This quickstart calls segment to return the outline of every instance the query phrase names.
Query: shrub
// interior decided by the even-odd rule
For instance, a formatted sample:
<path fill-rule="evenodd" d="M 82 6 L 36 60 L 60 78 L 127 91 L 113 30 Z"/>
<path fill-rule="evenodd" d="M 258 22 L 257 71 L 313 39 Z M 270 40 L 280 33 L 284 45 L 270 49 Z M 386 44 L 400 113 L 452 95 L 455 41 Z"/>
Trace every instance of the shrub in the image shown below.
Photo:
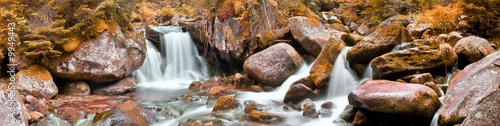
<path fill-rule="evenodd" d="M 426 10 L 422 13 L 418 14 L 416 19 L 417 23 L 429 23 L 431 28 L 439 30 L 444 33 L 455 31 L 459 22 L 459 17 L 462 13 L 460 7 L 456 4 L 451 4 L 445 7 L 444 7 L 440 5 L 436 5 L 433 10 Z"/>
<path fill-rule="evenodd" d="M 472 29 L 471 33 L 472 32 L 484 37 L 496 37 L 500 36 L 500 0 L 459 0 L 459 2 L 458 2 L 463 9 L 463 13 L 468 17 L 466 20 Z"/>

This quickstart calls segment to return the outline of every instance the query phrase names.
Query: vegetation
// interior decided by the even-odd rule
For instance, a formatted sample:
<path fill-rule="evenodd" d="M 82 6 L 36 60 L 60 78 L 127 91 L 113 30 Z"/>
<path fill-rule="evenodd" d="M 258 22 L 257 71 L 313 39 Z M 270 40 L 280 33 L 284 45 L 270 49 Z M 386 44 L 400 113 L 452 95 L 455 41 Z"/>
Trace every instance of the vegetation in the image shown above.
<path fill-rule="evenodd" d="M 439 30 L 444 33 L 448 33 L 449 32 L 454 31 L 457 29 L 459 21 L 459 16 L 460 16 L 462 12 L 460 7 L 456 4 L 451 4 L 445 7 L 444 7 L 440 5 L 436 5 L 433 9 L 429 10 L 425 10 L 425 11 L 417 15 L 416 19 L 417 23 L 427 23 L 429 24 L 431 28 Z"/>
<path fill-rule="evenodd" d="M 466 20 L 467 22 L 470 26 L 469 28 L 473 30 L 469 31 L 485 37 L 496 37 L 500 36 L 500 0 L 459 0 L 458 2 L 463 11 L 463 13 L 467 16 Z"/>

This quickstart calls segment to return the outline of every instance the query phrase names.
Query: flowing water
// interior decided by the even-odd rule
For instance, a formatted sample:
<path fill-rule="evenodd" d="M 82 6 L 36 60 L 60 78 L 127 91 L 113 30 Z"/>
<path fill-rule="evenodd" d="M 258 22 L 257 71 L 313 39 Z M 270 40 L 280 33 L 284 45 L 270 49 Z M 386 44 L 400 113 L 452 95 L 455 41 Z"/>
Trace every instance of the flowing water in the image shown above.
<path fill-rule="evenodd" d="M 136 91 L 140 97 L 144 99 L 153 100 L 166 99 L 169 97 L 176 97 L 176 95 L 181 94 L 185 91 L 191 82 L 196 81 L 202 81 L 208 79 L 208 70 L 205 61 L 199 56 L 196 48 L 189 34 L 185 32 L 181 32 L 180 27 L 161 26 L 157 27 L 153 27 L 153 29 L 161 33 L 160 40 L 160 49 L 158 49 L 148 40 L 146 40 L 147 48 L 147 55 L 142 67 L 137 70 L 135 77 L 138 82 L 138 87 Z"/>
<path fill-rule="evenodd" d="M 308 119 L 302 116 L 302 111 L 293 110 L 285 111 L 281 103 L 285 95 L 292 83 L 304 77 L 308 76 L 312 65 L 305 64 L 295 73 L 288 78 L 283 84 L 272 91 L 268 92 L 254 92 L 240 91 L 233 95 L 240 102 L 241 106 L 232 111 L 220 113 L 212 113 L 213 102 L 204 97 L 200 100 L 189 103 L 168 99 L 177 97 L 187 91 L 189 84 L 194 81 L 205 81 L 208 77 L 205 63 L 199 56 L 193 43 L 188 33 L 183 33 L 171 28 L 154 28 L 162 33 L 160 49 L 157 49 L 151 42 L 147 41 L 147 57 L 142 67 L 136 71 L 135 77 L 138 82 L 138 87 L 135 92 L 141 97 L 141 104 L 146 105 L 161 106 L 167 109 L 172 109 L 173 116 L 169 117 L 164 121 L 157 122 L 152 125 L 159 126 L 175 126 L 193 119 L 198 119 L 217 120 L 223 124 L 228 125 L 246 125 L 253 124 L 246 119 L 244 119 L 243 112 L 245 101 L 254 101 L 258 104 L 267 112 L 286 116 L 288 118 L 279 125 L 333 125 L 333 121 L 337 119 L 345 107 L 348 103 L 347 96 L 349 92 L 365 81 L 372 79 L 372 71 L 369 64 L 363 76 L 359 77 L 350 67 L 346 58 L 347 52 L 351 47 L 344 47 L 337 58 L 332 71 L 328 91 L 327 97 L 314 101 L 317 109 L 319 110 L 324 102 L 333 102 L 337 107 L 333 108 L 332 116 L 325 118 L 321 117 L 317 119 Z M 89 121 L 78 122 L 84 126 Z M 335 124 L 338 125 L 346 125 L 344 124 Z"/>

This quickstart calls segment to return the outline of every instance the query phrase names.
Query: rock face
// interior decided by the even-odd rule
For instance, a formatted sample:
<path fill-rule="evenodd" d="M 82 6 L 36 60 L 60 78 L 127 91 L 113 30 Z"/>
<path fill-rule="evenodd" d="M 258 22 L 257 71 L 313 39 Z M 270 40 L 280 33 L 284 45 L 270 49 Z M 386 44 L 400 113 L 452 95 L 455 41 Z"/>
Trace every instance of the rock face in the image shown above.
<path fill-rule="evenodd" d="M 462 124 L 464 126 L 480 125 L 484 126 L 489 125 L 491 126 L 500 124 L 500 90 L 497 90 L 497 91 L 491 94 L 490 94 L 480 101 L 477 106 L 477 109 L 466 118 Z"/>
<path fill-rule="evenodd" d="M 373 69 L 376 78 L 395 78 L 407 75 L 416 73 L 417 71 L 422 72 L 429 72 L 435 70 L 443 70 L 444 72 L 445 67 L 449 67 L 453 66 L 457 58 L 457 57 L 450 45 L 446 43 L 438 41 L 416 40 L 409 44 L 410 48 L 385 54 L 376 58 L 371 61 L 371 66 Z"/>
<path fill-rule="evenodd" d="M 65 85 L 63 89 L 63 93 L 69 95 L 79 95 L 83 96 L 86 95 L 90 95 L 90 88 L 88 84 L 86 82 L 82 81 L 77 81 L 73 82 L 70 82 Z"/>
<path fill-rule="evenodd" d="M 438 98 L 438 96 L 434 90 L 426 86 L 418 84 L 401 83 L 397 82 L 381 80 L 375 80 L 371 81 L 368 81 L 356 89 L 351 92 L 348 97 L 350 104 L 357 108 L 362 108 L 373 112 L 377 112 L 400 115 L 408 115 L 420 117 L 432 117 L 439 108 L 441 104 Z"/>
<path fill-rule="evenodd" d="M 224 22 L 219 22 L 221 21 L 216 20 L 213 26 L 214 31 L 214 35 L 212 39 L 212 41 L 215 47 L 218 51 L 221 58 L 230 63 L 234 60 L 243 60 L 250 55 L 254 53 L 255 52 L 245 51 L 246 50 L 254 50 L 258 47 L 258 43 L 250 43 L 251 45 L 245 44 L 243 36 L 239 33 L 241 33 L 240 28 L 238 21 L 237 21 L 233 19 L 224 19 Z"/>
<path fill-rule="evenodd" d="M 145 51 L 146 51 L 144 38 L 140 35 L 130 32 L 124 35 L 119 27 L 115 29 L 117 34 L 111 34 L 107 32 L 102 33 L 100 36 L 90 41 L 82 43 L 82 45 L 71 54 L 65 55 L 51 61 L 45 65 L 52 75 L 57 78 L 61 78 L 73 80 L 86 80 L 94 82 L 106 82 L 115 81 L 126 77 L 141 66 L 146 56 Z"/>
<path fill-rule="evenodd" d="M 302 58 L 295 50 L 292 46 L 283 43 L 279 43 L 272 46 L 262 51 L 251 56 L 244 62 L 243 67 L 244 71 L 250 76 L 259 82 L 263 84 L 275 87 L 281 85 L 288 77 L 294 73 L 301 67 L 304 62 Z"/>
<path fill-rule="evenodd" d="M 318 56 L 321 51 L 323 47 L 328 41 L 331 35 L 330 34 L 321 23 L 317 20 L 305 17 L 299 16 L 295 17 L 293 17 L 288 19 L 290 30 L 294 39 L 304 48 L 311 54 L 315 56 Z"/>
<path fill-rule="evenodd" d="M 23 95 L 31 95 L 38 98 L 42 98 L 49 99 L 57 95 L 58 91 L 57 87 L 54 82 L 52 77 L 48 70 L 44 67 L 40 65 L 33 65 L 28 67 L 24 70 L 19 71 L 15 76 L 16 80 L 15 81 L 15 86 L 18 91 Z"/>
<path fill-rule="evenodd" d="M 20 96 L 19 92 L 14 90 L 10 90 L 4 91 L 5 90 L 0 90 L 0 119 L 1 125 L 8 126 L 28 126 L 28 113 L 24 106 L 22 101 L 20 101 Z M 14 104 L 13 106 L 11 105 Z"/>
<path fill-rule="evenodd" d="M 484 57 L 496 51 L 489 43 L 486 39 L 473 36 L 471 36 L 459 40 L 454 47 L 454 51 L 456 52 L 459 57 L 464 58 L 470 63 L 472 63 L 480 60 Z"/>
<path fill-rule="evenodd" d="M 500 80 L 499 76 L 500 72 L 500 52 L 496 52 L 476 62 L 469 65 L 462 70 L 456 77 L 452 79 L 447 90 L 445 97 L 443 101 L 445 105 L 443 109 L 439 115 L 439 124 L 444 125 L 452 125 L 461 123 L 469 114 L 474 112 L 483 98 L 499 89 L 500 89 Z"/>
<path fill-rule="evenodd" d="M 356 69 L 357 64 L 361 65 L 365 65 L 369 63 L 372 59 L 376 57 L 391 51 L 395 46 L 403 42 L 408 42 L 412 40 L 410 35 L 407 29 L 400 24 L 393 24 L 395 25 L 390 25 L 383 28 L 379 28 L 369 35 L 365 37 L 348 51 L 347 58 L 349 62 L 351 67 L 355 69 L 358 73 L 362 73 L 364 71 L 361 69 Z"/>
<path fill-rule="evenodd" d="M 95 94 L 102 95 L 117 95 L 122 94 L 126 92 L 135 90 L 137 87 L 137 85 L 135 79 L 131 77 L 127 77 L 113 84 L 106 86 L 93 90 L 94 95 Z"/>
<path fill-rule="evenodd" d="M 338 56 L 345 45 L 343 41 L 335 38 L 331 37 L 329 41 L 321 52 L 311 68 L 309 78 L 312 80 L 316 87 L 320 89 L 326 89 L 330 78 L 330 74 L 332 70 L 337 57 Z"/>

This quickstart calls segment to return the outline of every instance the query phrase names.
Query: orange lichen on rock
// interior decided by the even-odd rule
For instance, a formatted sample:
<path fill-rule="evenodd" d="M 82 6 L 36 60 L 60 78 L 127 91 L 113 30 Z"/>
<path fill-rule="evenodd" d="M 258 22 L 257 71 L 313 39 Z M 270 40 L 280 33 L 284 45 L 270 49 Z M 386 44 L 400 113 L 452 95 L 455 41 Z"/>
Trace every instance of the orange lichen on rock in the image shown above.
<path fill-rule="evenodd" d="M 236 108 L 239 106 L 239 103 L 234 97 L 230 96 L 221 96 L 223 97 L 219 97 L 216 102 L 213 108 L 214 113 L 215 111 L 228 110 Z"/>

